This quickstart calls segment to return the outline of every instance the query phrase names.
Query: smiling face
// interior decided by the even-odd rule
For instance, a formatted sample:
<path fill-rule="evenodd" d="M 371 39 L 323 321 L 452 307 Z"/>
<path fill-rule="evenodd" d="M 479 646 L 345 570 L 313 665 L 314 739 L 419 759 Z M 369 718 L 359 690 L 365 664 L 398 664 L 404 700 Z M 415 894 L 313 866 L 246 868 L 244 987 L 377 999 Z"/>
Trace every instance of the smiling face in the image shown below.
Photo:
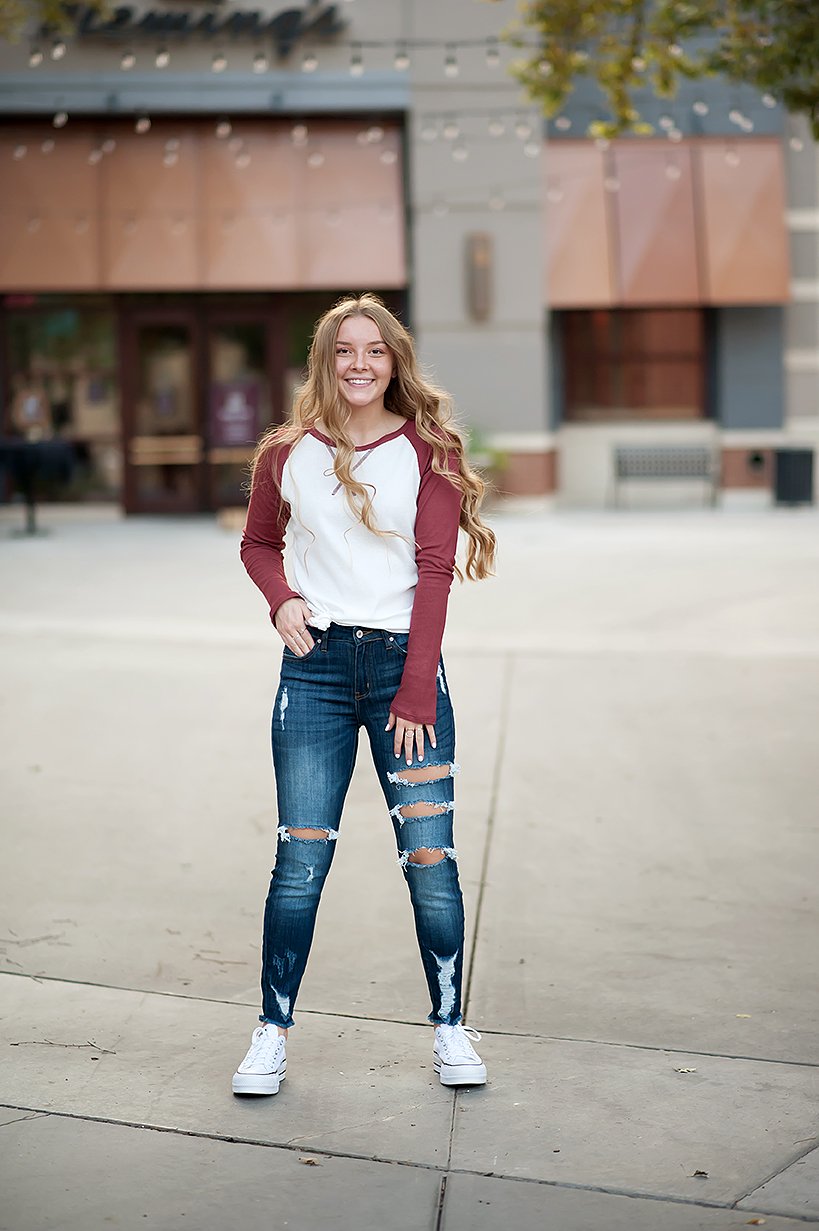
<path fill-rule="evenodd" d="M 394 359 L 391 351 L 383 340 L 377 325 L 371 318 L 364 316 L 350 316 L 342 321 L 337 334 L 335 349 L 336 376 L 340 395 L 352 410 L 368 408 L 375 410 L 384 408 L 384 395 L 395 371 Z"/>

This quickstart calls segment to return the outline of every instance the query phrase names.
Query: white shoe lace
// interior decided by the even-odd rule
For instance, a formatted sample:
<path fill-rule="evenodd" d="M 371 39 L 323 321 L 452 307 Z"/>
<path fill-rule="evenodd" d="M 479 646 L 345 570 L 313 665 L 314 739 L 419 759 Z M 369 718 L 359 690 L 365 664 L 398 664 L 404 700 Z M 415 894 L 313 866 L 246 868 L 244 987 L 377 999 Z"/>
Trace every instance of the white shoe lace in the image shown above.
<path fill-rule="evenodd" d="M 440 1047 L 446 1054 L 448 1060 L 452 1062 L 463 1060 L 480 1063 L 480 1059 L 471 1044 L 470 1040 L 479 1041 L 482 1035 L 474 1028 L 461 1025 L 442 1025 L 436 1028 Z"/>
<path fill-rule="evenodd" d="M 253 1032 L 251 1045 L 240 1067 L 243 1071 L 257 1067 L 266 1072 L 272 1072 L 276 1066 L 274 1062 L 280 1043 L 284 1042 L 285 1037 L 266 1029 L 264 1025 L 260 1025 Z"/>

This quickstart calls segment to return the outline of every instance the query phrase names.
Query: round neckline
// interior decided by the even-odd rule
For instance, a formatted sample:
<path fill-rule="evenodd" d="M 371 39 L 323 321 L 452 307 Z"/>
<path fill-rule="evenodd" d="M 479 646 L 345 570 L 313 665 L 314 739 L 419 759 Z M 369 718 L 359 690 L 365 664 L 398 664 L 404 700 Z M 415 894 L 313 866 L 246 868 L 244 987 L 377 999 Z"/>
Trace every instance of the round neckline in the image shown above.
<path fill-rule="evenodd" d="M 353 446 L 356 452 L 369 450 L 400 435 L 406 431 L 411 420 L 407 418 L 401 426 L 369 443 Z M 311 427 L 308 432 L 318 439 L 334 448 L 335 442 L 315 427 Z"/>

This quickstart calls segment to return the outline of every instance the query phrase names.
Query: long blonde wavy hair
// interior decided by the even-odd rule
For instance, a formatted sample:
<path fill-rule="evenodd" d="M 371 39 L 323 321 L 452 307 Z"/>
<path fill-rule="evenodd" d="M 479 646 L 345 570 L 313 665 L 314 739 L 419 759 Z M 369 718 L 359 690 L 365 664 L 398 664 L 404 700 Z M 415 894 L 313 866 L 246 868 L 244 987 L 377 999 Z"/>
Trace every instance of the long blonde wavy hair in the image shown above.
<path fill-rule="evenodd" d="M 275 451 L 281 444 L 294 444 L 319 422 L 336 446 L 333 468 L 343 487 L 349 506 L 366 528 L 377 534 L 395 533 L 380 530 L 374 520 L 372 491 L 352 476 L 355 446 L 346 429 L 352 411 L 339 393 L 336 371 L 336 341 L 341 323 L 354 316 L 371 318 L 394 358 L 395 373 L 384 395 L 384 408 L 415 422 L 418 435 L 432 446 L 432 471 L 445 476 L 461 493 L 460 525 L 468 539 L 466 577 L 477 581 L 493 573 L 496 544 L 494 533 L 480 520 L 479 511 L 486 487 L 482 477 L 468 464 L 464 442 L 453 417 L 451 396 L 425 379 L 418 362 L 411 334 L 376 295 L 369 293 L 344 298 L 322 315 L 315 326 L 308 359 L 306 380 L 297 390 L 287 422 L 269 428 L 259 439 L 251 464 L 251 490 L 263 479 L 275 478 Z M 457 462 L 457 472 L 447 467 L 448 454 Z M 463 579 L 460 568 L 455 571 Z"/>

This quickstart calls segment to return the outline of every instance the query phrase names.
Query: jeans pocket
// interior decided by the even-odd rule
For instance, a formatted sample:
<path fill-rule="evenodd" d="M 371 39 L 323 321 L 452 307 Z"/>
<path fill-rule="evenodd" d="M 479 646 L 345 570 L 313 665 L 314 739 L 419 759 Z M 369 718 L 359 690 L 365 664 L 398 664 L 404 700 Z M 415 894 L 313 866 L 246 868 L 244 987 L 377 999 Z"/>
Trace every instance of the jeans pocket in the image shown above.
<path fill-rule="evenodd" d="M 320 630 L 308 625 L 307 630 L 313 639 L 313 644 L 312 648 L 302 655 L 297 655 L 288 647 L 286 643 L 283 643 L 283 658 L 295 661 L 304 661 L 312 657 L 321 645 L 321 639 L 325 634 Z"/>
<path fill-rule="evenodd" d="M 409 638 L 409 633 L 393 633 L 389 635 L 391 644 L 404 656 L 406 657 Z"/>

